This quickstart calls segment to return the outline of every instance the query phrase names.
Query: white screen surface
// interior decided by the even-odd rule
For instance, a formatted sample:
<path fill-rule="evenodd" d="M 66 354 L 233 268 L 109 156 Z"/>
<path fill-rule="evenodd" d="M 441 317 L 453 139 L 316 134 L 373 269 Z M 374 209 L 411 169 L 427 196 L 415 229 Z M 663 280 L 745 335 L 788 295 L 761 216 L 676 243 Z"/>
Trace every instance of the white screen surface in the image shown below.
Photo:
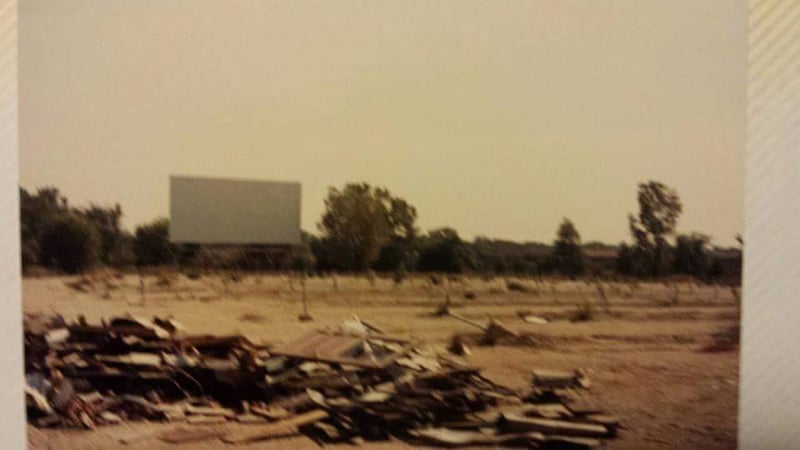
<path fill-rule="evenodd" d="M 301 243 L 300 222 L 300 202 L 301 188 L 299 183 L 170 176 L 170 240 L 175 243 L 212 244 L 297 245 Z"/>

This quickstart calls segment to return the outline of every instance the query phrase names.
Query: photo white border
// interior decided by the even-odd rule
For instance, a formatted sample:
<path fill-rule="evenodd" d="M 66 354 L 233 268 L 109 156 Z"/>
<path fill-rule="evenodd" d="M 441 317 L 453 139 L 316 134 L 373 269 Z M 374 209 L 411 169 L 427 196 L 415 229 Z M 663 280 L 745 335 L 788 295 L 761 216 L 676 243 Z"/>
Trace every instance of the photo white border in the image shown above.
<path fill-rule="evenodd" d="M 739 410 L 739 449 L 800 449 L 800 360 L 800 220 L 800 66 L 800 0 L 750 0 L 749 5 L 747 138 L 745 164 L 745 214 L 742 327 Z"/>
<path fill-rule="evenodd" d="M 800 426 L 796 423 L 800 406 L 800 319 L 800 171 L 800 0 L 749 0 L 748 82 L 748 115 L 745 166 L 745 244 L 739 414 L 739 449 L 791 449 L 800 446 Z M 0 363 L 2 367 L 0 389 L 0 431 L 4 437 L 2 448 L 21 449 L 26 447 L 23 384 L 19 229 L 17 95 L 17 0 L 0 0 L 0 48 L 2 52 L 0 67 L 0 181 L 0 256 Z"/>
<path fill-rule="evenodd" d="M 26 445 L 26 423 L 24 401 L 21 290 L 21 275 L 19 213 L 19 195 L 17 95 L 17 0 L 0 0 L 0 107 L 0 254 L 3 258 L 0 262 L 0 405 L 3 409 L 0 415 L 0 433 L 3 437 L 0 447 L 7 449 L 24 449 Z"/>

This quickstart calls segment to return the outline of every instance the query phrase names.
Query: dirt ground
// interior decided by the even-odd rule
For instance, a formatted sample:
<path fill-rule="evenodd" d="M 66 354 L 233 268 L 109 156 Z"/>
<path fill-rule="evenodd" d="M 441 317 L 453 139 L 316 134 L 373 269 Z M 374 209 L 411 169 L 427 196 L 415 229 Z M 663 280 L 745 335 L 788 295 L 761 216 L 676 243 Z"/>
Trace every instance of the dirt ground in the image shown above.
<path fill-rule="evenodd" d="M 739 323 L 737 293 L 728 288 L 684 282 L 677 284 L 602 283 L 607 309 L 597 285 L 589 282 L 502 278 L 462 278 L 447 284 L 454 311 L 477 322 L 495 318 L 518 332 L 534 334 L 540 346 L 473 347 L 469 362 L 494 381 L 518 389 L 528 385 L 532 368 L 585 369 L 593 382 L 588 395 L 609 413 L 620 417 L 624 428 L 617 439 L 607 441 L 607 449 L 736 449 L 739 351 L 702 352 L 714 333 Z M 435 317 L 432 313 L 444 300 L 444 288 L 421 276 L 407 279 L 399 286 L 389 279 L 379 278 L 373 283 L 362 277 L 310 278 L 305 286 L 313 322 L 300 322 L 302 290 L 300 280 L 288 276 L 246 275 L 236 283 L 223 276 L 204 276 L 196 280 L 173 275 L 167 284 L 156 275 L 145 277 L 145 293 L 143 302 L 138 275 L 95 277 L 80 290 L 67 285 L 80 279 L 73 277 L 24 278 L 23 283 L 23 308 L 25 312 L 59 313 L 70 319 L 82 314 L 91 322 L 125 313 L 148 316 L 172 315 L 192 333 L 240 333 L 267 344 L 290 340 L 318 327 L 333 326 L 354 315 L 381 327 L 390 334 L 404 336 L 425 345 L 444 347 L 454 333 L 470 333 L 478 330 L 456 319 Z M 153 439 L 124 447 L 116 441 L 120 436 L 164 429 L 172 425 L 136 423 L 102 427 L 95 431 L 29 429 L 29 448 L 76 449 L 136 448 L 158 449 L 175 447 Z M 246 448 L 316 448 L 312 440 L 302 437 L 254 444 Z M 586 301 L 592 304 L 592 319 L 574 323 L 568 320 Z M 366 449 L 407 448 L 402 441 L 363 444 Z M 550 319 L 550 324 L 531 324 L 522 320 L 519 313 L 532 314 Z M 190 445 L 198 449 L 225 448 L 220 441 Z M 528 292 L 508 291 L 507 281 L 518 281 Z M 466 292 L 474 293 L 474 299 L 465 299 Z"/>

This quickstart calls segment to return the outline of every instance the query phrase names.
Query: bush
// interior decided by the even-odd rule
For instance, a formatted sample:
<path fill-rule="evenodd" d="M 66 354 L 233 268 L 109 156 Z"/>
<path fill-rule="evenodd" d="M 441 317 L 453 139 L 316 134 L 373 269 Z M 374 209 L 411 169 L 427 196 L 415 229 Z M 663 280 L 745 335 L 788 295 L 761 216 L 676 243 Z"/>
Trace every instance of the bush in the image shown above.
<path fill-rule="evenodd" d="M 47 264 L 69 273 L 77 273 L 91 268 L 99 260 L 100 239 L 94 227 L 85 220 L 70 214 L 64 214 L 55 220 L 44 232 L 41 239 L 41 259 Z"/>
<path fill-rule="evenodd" d="M 136 261 L 136 256 L 133 250 L 133 237 L 128 233 L 123 233 L 120 237 L 110 255 L 108 255 L 108 264 L 112 267 L 120 269 L 128 268 L 134 265 Z"/>
<path fill-rule="evenodd" d="M 169 240 L 169 221 L 166 219 L 159 219 L 151 223 L 136 228 L 133 246 L 133 251 L 136 257 L 137 265 L 162 265 L 175 263 L 176 257 L 176 251 L 175 247 Z"/>

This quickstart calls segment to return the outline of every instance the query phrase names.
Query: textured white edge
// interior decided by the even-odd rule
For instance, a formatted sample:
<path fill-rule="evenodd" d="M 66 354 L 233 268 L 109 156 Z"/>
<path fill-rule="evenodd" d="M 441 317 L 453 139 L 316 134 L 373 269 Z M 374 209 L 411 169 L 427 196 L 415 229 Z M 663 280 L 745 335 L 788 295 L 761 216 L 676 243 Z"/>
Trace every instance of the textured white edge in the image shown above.
<path fill-rule="evenodd" d="M 800 130 L 800 0 L 749 0 L 747 141 L 745 164 L 745 242 L 739 416 L 739 449 L 800 449 L 800 299 Z"/>
<path fill-rule="evenodd" d="M 0 378 L 0 406 L 2 410 L 0 417 L 0 433 L 3 437 L 0 447 L 4 449 L 22 449 L 26 447 L 26 431 L 23 386 L 23 366 L 20 253 L 19 240 L 19 221 L 17 95 L 17 0 L 0 0 L 0 50 L 2 57 L 0 69 L 0 187 L 0 253 L 2 260 L 0 264 Z"/>
<path fill-rule="evenodd" d="M 750 0 L 749 9 L 748 138 L 745 165 L 745 243 L 742 332 L 742 357 L 739 410 L 739 448 L 744 449 L 762 449 L 799 448 L 800 428 L 796 423 L 800 406 L 800 245 L 798 198 L 800 194 L 800 96 L 798 92 L 800 41 L 796 24 L 800 22 L 800 2 L 793 0 Z M 0 197 L 0 253 L 2 260 L 0 275 L 0 359 L 3 381 L 0 385 L 0 430 L 4 436 L 2 448 L 25 449 L 25 427 L 22 373 L 22 347 L 18 201 L 17 88 L 17 0 L 0 0 L 0 43 L 4 57 L 0 72 L 0 152 L 0 182 L 3 188 Z"/>

